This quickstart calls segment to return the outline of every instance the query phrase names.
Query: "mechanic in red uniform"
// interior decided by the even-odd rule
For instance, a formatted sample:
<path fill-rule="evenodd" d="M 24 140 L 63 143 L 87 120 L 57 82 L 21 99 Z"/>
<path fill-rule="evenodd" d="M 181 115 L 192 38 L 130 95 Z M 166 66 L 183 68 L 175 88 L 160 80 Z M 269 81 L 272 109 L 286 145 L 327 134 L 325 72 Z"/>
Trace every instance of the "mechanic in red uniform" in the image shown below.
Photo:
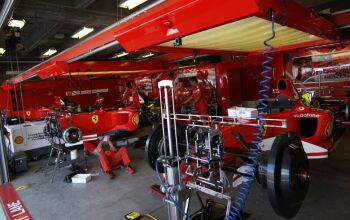
<path fill-rule="evenodd" d="M 51 107 L 49 107 L 49 111 L 51 112 L 55 112 L 58 113 L 64 110 L 62 109 L 65 107 L 65 103 L 61 100 L 60 96 L 54 96 L 53 99 L 53 103 Z"/>
<path fill-rule="evenodd" d="M 112 168 L 116 167 L 121 166 L 125 167 L 126 171 L 130 174 L 136 173 L 135 172 L 131 165 L 131 161 L 127 150 L 125 147 L 121 147 L 118 151 L 116 148 L 110 140 L 109 136 L 105 136 L 98 144 L 98 140 L 92 141 L 84 141 L 84 147 L 86 152 L 89 153 L 98 154 L 99 156 L 100 163 L 103 171 L 108 175 L 109 179 L 113 179 L 114 175 L 112 171 Z M 107 144 L 109 148 L 109 150 L 105 150 L 103 144 Z"/>
<path fill-rule="evenodd" d="M 139 98 L 139 95 L 136 87 L 132 82 L 128 82 L 126 85 L 127 88 L 123 94 L 123 100 L 122 100 L 124 105 L 129 108 L 140 108 L 141 106 Z"/>
<path fill-rule="evenodd" d="M 99 109 L 103 107 L 104 102 L 104 98 L 98 91 L 96 94 L 97 97 L 96 98 L 95 104 L 96 108 L 97 108 Z"/>
<path fill-rule="evenodd" d="M 180 108 L 180 109 L 182 112 L 181 108 L 183 107 L 184 103 L 190 96 L 190 91 L 185 87 L 184 83 L 184 79 L 180 78 L 177 83 L 175 90 L 175 102 L 176 108 Z"/>
<path fill-rule="evenodd" d="M 183 103 L 186 104 L 190 102 L 193 102 L 195 108 L 199 115 L 208 115 L 208 105 L 205 98 L 204 90 L 203 86 L 198 83 L 198 79 L 195 77 L 191 77 L 190 80 L 191 86 L 193 87 L 193 91 L 190 98 L 189 98 Z"/>

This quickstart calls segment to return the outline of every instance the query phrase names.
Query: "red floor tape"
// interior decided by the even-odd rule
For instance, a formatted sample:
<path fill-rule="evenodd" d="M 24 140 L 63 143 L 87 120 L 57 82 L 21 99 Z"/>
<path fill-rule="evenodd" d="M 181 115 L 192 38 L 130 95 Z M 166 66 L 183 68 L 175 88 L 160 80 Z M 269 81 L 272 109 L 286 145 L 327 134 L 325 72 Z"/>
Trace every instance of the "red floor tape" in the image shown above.
<path fill-rule="evenodd" d="M 31 220 L 33 219 L 21 200 L 20 199 L 16 191 L 12 185 L 11 183 L 8 183 L 0 185 L 0 197 L 3 208 L 9 220 Z"/>

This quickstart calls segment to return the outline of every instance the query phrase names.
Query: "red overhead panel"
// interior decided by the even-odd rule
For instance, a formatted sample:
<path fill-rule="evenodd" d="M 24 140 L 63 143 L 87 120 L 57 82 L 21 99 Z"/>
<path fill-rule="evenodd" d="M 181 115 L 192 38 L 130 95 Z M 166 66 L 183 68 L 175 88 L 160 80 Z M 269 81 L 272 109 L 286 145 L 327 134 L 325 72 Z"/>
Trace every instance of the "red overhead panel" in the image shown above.
<path fill-rule="evenodd" d="M 224 1 L 202 0 L 167 0 L 153 8 L 124 22 L 117 22 L 104 30 L 82 42 L 64 51 L 52 58 L 28 70 L 11 80 L 12 83 L 17 83 L 37 75 L 43 79 L 67 73 L 68 61 L 69 61 L 102 47 L 116 40 L 128 51 L 135 51 L 151 47 L 155 48 L 161 44 L 169 43 L 178 37 L 186 37 L 195 39 L 197 34 L 205 38 L 206 34 L 210 29 L 219 30 L 222 28 L 226 31 L 226 39 L 230 40 L 230 34 L 237 26 L 235 22 L 242 20 L 249 24 L 250 18 L 259 25 L 259 22 L 267 22 L 267 13 L 271 8 L 275 11 L 277 26 L 285 36 L 294 36 L 289 39 L 290 43 L 300 43 L 299 46 L 317 44 L 336 40 L 337 33 L 330 31 L 336 28 L 334 24 L 317 15 L 311 11 L 291 1 L 271 0 L 228 0 Z M 197 45 L 192 41 L 188 48 L 179 48 L 183 50 L 171 52 L 190 53 L 194 49 L 203 53 L 210 52 L 225 54 L 235 54 L 240 55 L 260 51 L 260 49 L 253 46 L 248 47 L 250 42 L 248 41 L 241 44 L 236 44 L 232 43 L 232 45 L 244 45 L 240 50 L 236 51 L 234 47 L 230 48 L 226 52 L 223 46 L 216 48 L 215 44 L 210 45 L 210 41 L 203 47 Z M 287 22 L 287 31 L 280 24 Z M 280 42 L 276 46 L 287 46 Z M 302 37 L 302 41 L 298 40 L 298 34 Z M 247 31 L 242 31 L 239 33 L 244 33 Z M 223 42 L 229 44 L 230 41 Z"/>
<path fill-rule="evenodd" d="M 350 11 L 344 11 L 346 12 L 339 13 L 332 16 L 332 21 L 336 24 L 340 26 L 346 26 L 350 25 Z"/>
<path fill-rule="evenodd" d="M 79 61 L 68 65 L 71 72 L 92 72 L 113 71 L 117 70 L 121 71 L 140 70 L 163 70 L 165 66 L 160 62 L 156 61 L 146 61 L 148 62 L 142 61 L 137 62 L 123 61 Z"/>
<path fill-rule="evenodd" d="M 270 9 L 275 11 L 277 24 L 285 24 L 290 29 L 315 36 L 317 44 L 321 38 L 325 43 L 328 40 L 336 40 L 337 33 L 330 31 L 335 29 L 335 25 L 311 11 L 292 1 L 268 0 L 221 1 L 203 0 L 183 0 L 167 8 L 142 20 L 135 21 L 132 25 L 119 29 L 115 34 L 116 39 L 127 51 L 134 51 L 157 45 L 174 40 L 175 38 L 188 36 L 192 34 L 204 31 L 222 25 L 249 18 L 266 19 Z"/>

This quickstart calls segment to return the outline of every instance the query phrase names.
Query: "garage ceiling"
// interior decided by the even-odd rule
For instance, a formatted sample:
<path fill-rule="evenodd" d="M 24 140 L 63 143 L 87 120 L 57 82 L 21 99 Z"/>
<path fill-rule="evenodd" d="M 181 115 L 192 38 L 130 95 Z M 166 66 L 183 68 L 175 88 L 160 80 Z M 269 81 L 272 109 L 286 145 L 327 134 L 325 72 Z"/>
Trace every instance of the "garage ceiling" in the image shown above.
<path fill-rule="evenodd" d="M 23 1 L 15 0 L 16 7 L 13 12 L 13 19 L 24 19 L 26 23 L 20 31 L 20 43 L 17 47 L 17 53 L 19 69 L 24 70 L 39 63 L 45 59 L 41 55 L 50 48 L 55 48 L 59 52 L 85 39 L 74 39 L 70 37 L 80 29 L 85 26 L 94 28 L 92 35 L 121 19 L 156 1 L 154 0 L 149 0 L 141 5 L 131 10 L 118 7 L 122 0 L 21 0 Z M 0 56 L 0 82 L 6 78 L 5 71 L 18 68 L 14 52 L 10 58 L 8 49 L 6 47 L 6 38 L 11 29 L 5 25 L 0 33 L 0 48 L 6 48 L 7 51 L 3 56 Z M 0 3 L 14 1 L 12 0 L 3 0 Z"/>
<path fill-rule="evenodd" d="M 72 39 L 71 35 L 84 26 L 89 27 L 93 27 L 95 33 L 138 10 L 156 1 L 157 0 L 149 0 L 145 3 L 131 10 L 129 10 L 118 7 L 122 0 L 24 0 L 18 1 L 12 15 L 14 19 L 25 19 L 26 24 L 20 31 L 21 38 L 17 49 L 18 67 L 21 70 L 25 70 L 35 65 L 43 60 L 42 53 L 50 48 L 55 48 L 59 52 L 81 41 L 81 39 Z M 330 19 L 336 14 L 345 10 L 350 10 L 350 1 L 338 0 L 296 0 L 301 4 L 312 9 Z M 13 69 L 17 70 L 17 63 L 15 57 L 10 57 L 9 53 L 5 53 L 0 59 L 0 81 L 6 78 L 5 71 Z M 304 33 L 296 33 L 291 30 L 281 30 L 280 31 L 290 37 L 290 41 L 308 41 L 314 37 L 306 35 Z M 5 42 L 6 36 L 10 31 L 8 27 L 5 28 L 1 27 L 0 38 L 0 47 L 5 47 Z M 341 29 L 344 39 L 350 39 L 350 20 L 348 24 L 343 24 Z M 253 49 L 251 48 L 239 48 L 243 51 Z M 7 2 L 11 0 L 2 0 L 0 3 Z M 197 44 L 193 37 L 192 44 Z M 110 56 L 110 53 L 105 53 L 105 56 Z M 279 44 L 284 42 L 275 42 Z"/>
<path fill-rule="evenodd" d="M 71 36 L 82 27 L 93 27 L 95 33 L 136 11 L 154 1 L 150 0 L 140 6 L 130 10 L 125 9 L 118 7 L 122 0 L 22 0 L 14 11 L 13 16 L 14 19 L 24 19 L 26 22 L 25 26 L 20 30 L 21 34 L 21 42 L 24 47 L 18 50 L 18 54 L 20 58 L 37 59 L 45 51 L 49 48 L 53 47 L 61 51 L 79 42 L 79 39 L 72 39 Z M 4 30 L 0 35 L 0 47 L 5 46 L 5 40 L 8 30 Z"/>

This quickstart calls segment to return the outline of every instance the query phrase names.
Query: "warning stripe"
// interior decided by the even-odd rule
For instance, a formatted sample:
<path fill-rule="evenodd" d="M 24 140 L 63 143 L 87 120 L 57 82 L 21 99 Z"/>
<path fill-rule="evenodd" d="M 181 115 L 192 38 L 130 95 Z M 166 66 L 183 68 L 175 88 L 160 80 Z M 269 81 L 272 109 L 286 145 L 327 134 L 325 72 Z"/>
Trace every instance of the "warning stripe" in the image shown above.
<path fill-rule="evenodd" d="M 12 185 L 11 183 L 8 183 L 0 185 L 0 195 L 1 203 L 6 214 L 8 219 L 11 220 L 31 220 L 33 219 L 24 204 L 19 197 L 16 191 Z"/>

